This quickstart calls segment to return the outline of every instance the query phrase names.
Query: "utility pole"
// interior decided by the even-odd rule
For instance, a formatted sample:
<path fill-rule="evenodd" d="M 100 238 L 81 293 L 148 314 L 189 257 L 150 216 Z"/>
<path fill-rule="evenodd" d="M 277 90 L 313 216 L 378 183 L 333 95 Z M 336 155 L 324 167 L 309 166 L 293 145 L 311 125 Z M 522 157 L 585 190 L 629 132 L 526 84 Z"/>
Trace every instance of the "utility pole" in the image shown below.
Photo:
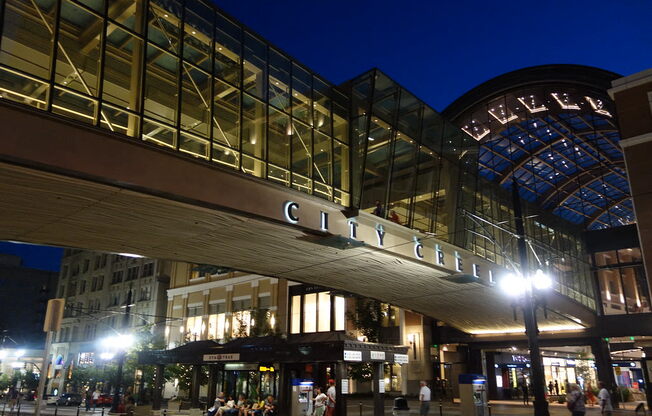
<path fill-rule="evenodd" d="M 535 416 L 549 416 L 548 403 L 545 397 L 545 379 L 538 337 L 539 332 L 538 328 L 536 312 L 537 308 L 536 300 L 531 284 L 527 286 L 523 303 L 524 321 L 530 354 L 532 387 L 534 399 L 533 403 Z M 518 191 L 518 187 L 514 178 L 512 189 L 512 194 L 516 232 L 518 236 L 517 245 L 521 272 L 524 278 L 529 271 L 528 256 L 524 222 L 521 200 Z"/>
<path fill-rule="evenodd" d="M 51 360 L 50 357 L 50 348 L 55 331 L 60 330 L 65 304 L 65 299 L 52 299 L 48 301 L 43 331 L 47 333 L 44 349 L 43 360 L 40 370 L 39 381 L 37 391 L 37 395 L 35 412 L 35 416 L 40 416 L 43 404 L 45 404 L 43 401 L 45 386 Z"/>
<path fill-rule="evenodd" d="M 120 401 L 120 397 L 122 392 L 123 372 L 123 367 L 127 352 L 122 350 L 118 358 L 118 365 L 116 373 L 116 380 L 114 394 L 112 402 L 111 413 L 118 413 L 118 409 Z M 123 331 L 128 327 L 130 319 L 130 313 L 132 298 L 132 288 L 130 287 L 127 297 L 125 313 L 123 319 Z"/>

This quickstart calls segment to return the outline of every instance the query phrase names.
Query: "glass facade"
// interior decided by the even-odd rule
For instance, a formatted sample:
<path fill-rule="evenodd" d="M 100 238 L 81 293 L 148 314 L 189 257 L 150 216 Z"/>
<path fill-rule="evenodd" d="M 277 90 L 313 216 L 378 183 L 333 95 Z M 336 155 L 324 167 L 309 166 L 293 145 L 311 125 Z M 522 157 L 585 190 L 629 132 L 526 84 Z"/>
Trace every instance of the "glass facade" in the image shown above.
<path fill-rule="evenodd" d="M 0 97 L 173 150 L 226 167 L 282 184 L 348 206 L 349 202 L 348 100 L 346 95 L 214 8 L 198 0 L 4 0 L 2 10 L 2 35 L 0 39 Z"/>
<path fill-rule="evenodd" d="M 435 111 L 377 69 L 357 78 L 350 83 L 352 102 L 352 163 L 353 204 L 365 211 L 467 249 L 495 263 L 511 268 L 518 265 L 512 192 L 482 176 L 481 146 L 474 138 L 444 119 Z M 544 269 L 554 277 L 554 289 L 592 309 L 596 308 L 591 268 L 587 260 L 581 227 L 550 213 L 525 200 L 523 204 L 530 267 Z"/>
<path fill-rule="evenodd" d="M 522 199 L 533 202 L 567 220 L 588 229 L 603 229 L 632 223 L 635 219 L 622 152 L 619 145 L 620 135 L 614 117 L 616 107 L 604 91 L 588 88 L 574 88 L 564 84 L 550 84 L 529 88 L 519 88 L 473 105 L 455 118 L 455 122 L 462 130 L 479 143 L 478 167 L 480 175 L 508 189 L 516 182 Z"/>
<path fill-rule="evenodd" d="M 336 88 L 208 3 L 198 0 L 3 0 L 0 19 L 0 94 L 1 98 L 176 152 L 180 155 L 261 178 L 350 207 L 360 209 L 472 251 L 503 266 L 516 260 L 511 196 L 495 182 L 509 188 L 513 176 L 523 198 L 543 207 L 555 203 L 554 211 L 569 222 L 562 221 L 530 204 L 525 206 L 532 267 L 547 268 L 555 277 L 557 291 L 594 309 L 592 280 L 580 232 L 570 222 L 581 222 L 597 227 L 631 221 L 631 204 L 621 170 L 608 164 L 620 157 L 612 147 L 617 135 L 608 103 L 599 96 L 572 91 L 532 90 L 528 97 L 504 96 L 469 114 L 469 124 L 460 129 L 377 69 Z M 187 329 L 203 333 L 205 325 L 216 339 L 239 330 L 248 331 L 250 317 L 241 311 L 232 317 L 243 324 L 235 326 L 227 316 L 188 322 Z M 299 326 L 310 332 L 344 324 L 339 312 L 328 323 L 310 309 L 325 299 L 303 299 L 304 316 L 313 317 Z M 560 115 L 547 110 L 555 105 L 567 112 Z M 328 308 L 342 308 L 336 297 Z"/>
<path fill-rule="evenodd" d="M 648 286 L 640 248 L 635 247 L 596 253 L 593 256 L 595 271 L 600 288 L 603 312 L 605 314 L 627 314 L 651 312 Z"/>

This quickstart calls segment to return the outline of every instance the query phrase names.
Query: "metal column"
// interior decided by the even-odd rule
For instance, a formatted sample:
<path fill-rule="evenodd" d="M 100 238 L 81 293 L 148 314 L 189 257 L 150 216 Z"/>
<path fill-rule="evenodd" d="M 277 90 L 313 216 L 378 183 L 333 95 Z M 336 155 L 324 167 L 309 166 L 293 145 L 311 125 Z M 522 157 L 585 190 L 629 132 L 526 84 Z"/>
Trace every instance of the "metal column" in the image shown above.
<path fill-rule="evenodd" d="M 383 385 L 382 391 L 384 391 L 384 379 L 383 362 L 373 362 L 373 400 L 374 416 L 384 416 L 384 393 L 381 393 L 381 385 Z"/>

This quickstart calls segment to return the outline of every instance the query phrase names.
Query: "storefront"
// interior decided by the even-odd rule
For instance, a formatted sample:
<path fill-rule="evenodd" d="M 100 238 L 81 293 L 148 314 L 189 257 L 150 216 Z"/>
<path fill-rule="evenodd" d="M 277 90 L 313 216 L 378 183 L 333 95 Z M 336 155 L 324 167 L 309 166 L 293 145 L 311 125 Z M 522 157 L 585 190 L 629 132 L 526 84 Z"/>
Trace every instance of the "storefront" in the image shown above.
<path fill-rule="evenodd" d="M 584 390 L 597 387 L 597 373 L 594 359 L 563 358 L 553 355 L 543 357 L 543 362 L 546 391 L 548 395 L 564 395 L 568 393 L 569 384 L 576 383 Z M 522 398 L 523 390 L 523 383 L 530 385 L 530 359 L 529 355 L 514 354 L 502 352 L 493 354 L 494 379 L 490 381 L 490 392 L 494 399 L 515 399 Z"/>
<path fill-rule="evenodd" d="M 618 386 L 640 391 L 645 391 L 645 386 L 643 370 L 639 361 L 613 361 L 612 364 L 616 382 Z"/>
<path fill-rule="evenodd" d="M 363 342 L 351 339 L 340 332 L 324 333 L 291 335 L 285 339 L 273 336 L 239 338 L 224 344 L 213 341 L 196 341 L 168 350 L 140 352 L 138 360 L 139 364 L 156 366 L 157 380 L 154 390 L 155 407 L 160 407 L 164 367 L 168 365 L 187 365 L 191 368 L 192 380 L 188 395 L 191 407 L 199 408 L 212 401 L 219 391 L 236 397 L 239 393 L 253 399 L 271 394 L 277 399 L 281 408 L 291 409 L 293 380 L 309 380 L 316 386 L 326 386 L 329 380 L 335 380 L 337 390 L 343 400 L 338 400 L 339 414 L 345 415 L 345 396 L 349 391 L 349 365 L 370 363 L 374 369 L 374 382 L 379 383 L 379 393 L 384 393 L 386 381 L 383 369 L 386 365 L 395 366 L 408 363 L 407 347 Z M 208 371 L 208 382 L 202 383 L 201 373 Z"/>

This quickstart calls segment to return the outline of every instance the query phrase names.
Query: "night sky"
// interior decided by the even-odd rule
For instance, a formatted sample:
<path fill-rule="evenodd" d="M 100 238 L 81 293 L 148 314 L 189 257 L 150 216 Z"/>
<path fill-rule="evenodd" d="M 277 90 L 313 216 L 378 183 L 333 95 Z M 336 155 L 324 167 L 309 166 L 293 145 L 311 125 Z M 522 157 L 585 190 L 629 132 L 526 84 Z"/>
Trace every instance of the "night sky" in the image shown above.
<path fill-rule="evenodd" d="M 652 67 L 652 0 L 635 0 L 511 1 L 437 1 L 433 0 L 367 1 L 362 0 L 290 1 L 220 0 L 215 3 L 280 48 L 330 81 L 339 84 L 374 67 L 379 68 L 436 109 L 440 111 L 462 94 L 484 81 L 506 72 L 530 66 L 555 63 L 570 63 L 594 66 L 627 75 Z M 21 255 L 26 266 L 58 271 L 61 249 L 0 243 L 0 252 Z"/>

